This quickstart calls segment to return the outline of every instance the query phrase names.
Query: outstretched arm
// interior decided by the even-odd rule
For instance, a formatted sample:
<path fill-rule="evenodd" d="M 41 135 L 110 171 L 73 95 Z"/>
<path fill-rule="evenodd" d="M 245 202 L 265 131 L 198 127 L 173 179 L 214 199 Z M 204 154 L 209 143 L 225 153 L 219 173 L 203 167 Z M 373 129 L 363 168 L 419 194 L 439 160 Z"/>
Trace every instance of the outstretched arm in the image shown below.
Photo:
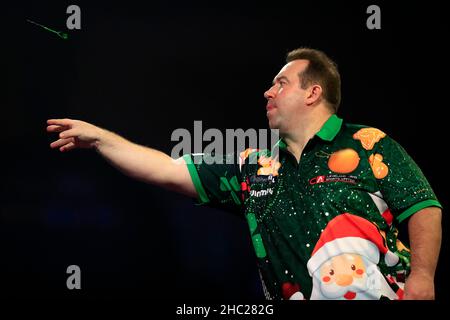
<path fill-rule="evenodd" d="M 404 299 L 419 300 L 435 299 L 434 280 L 435 272 L 438 260 L 441 242 L 441 209 L 437 207 L 428 207 L 417 212 L 411 217 L 408 223 L 408 227 L 411 251 L 411 272 L 406 282 Z"/>
<path fill-rule="evenodd" d="M 133 143 L 114 133 L 86 122 L 78 120 L 66 119 L 51 119 L 47 121 L 47 132 L 59 132 L 59 139 L 49 144 L 53 148 L 58 148 L 62 153 L 77 148 L 93 148 L 115 167 L 125 174 L 133 178 L 196 198 L 197 194 L 193 183 L 184 160 L 181 158 L 175 160 L 162 152 Z"/>

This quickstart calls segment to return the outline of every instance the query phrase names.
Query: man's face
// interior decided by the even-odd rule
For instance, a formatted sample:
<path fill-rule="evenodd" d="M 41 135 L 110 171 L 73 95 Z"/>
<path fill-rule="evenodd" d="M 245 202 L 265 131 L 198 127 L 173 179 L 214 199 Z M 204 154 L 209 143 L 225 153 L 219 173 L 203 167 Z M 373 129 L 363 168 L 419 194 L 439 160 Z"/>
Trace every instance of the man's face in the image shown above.
<path fill-rule="evenodd" d="M 306 90 L 301 88 L 298 74 L 304 70 L 308 64 L 308 60 L 294 60 L 285 65 L 280 71 L 273 81 L 272 87 L 264 93 L 264 97 L 268 100 L 266 108 L 270 129 L 279 129 L 281 133 L 288 132 L 298 124 L 298 117 L 301 116 L 302 109 L 305 103 Z"/>

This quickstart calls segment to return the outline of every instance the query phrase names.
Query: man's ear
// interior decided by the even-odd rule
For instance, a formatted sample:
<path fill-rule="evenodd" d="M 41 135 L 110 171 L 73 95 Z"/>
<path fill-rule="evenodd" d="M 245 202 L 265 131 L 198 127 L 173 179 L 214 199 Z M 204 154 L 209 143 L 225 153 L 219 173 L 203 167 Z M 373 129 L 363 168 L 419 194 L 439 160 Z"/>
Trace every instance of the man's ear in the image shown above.
<path fill-rule="evenodd" d="M 315 104 L 321 101 L 323 92 L 322 87 L 318 84 L 313 84 L 307 89 L 306 104 L 306 105 L 310 106 Z"/>

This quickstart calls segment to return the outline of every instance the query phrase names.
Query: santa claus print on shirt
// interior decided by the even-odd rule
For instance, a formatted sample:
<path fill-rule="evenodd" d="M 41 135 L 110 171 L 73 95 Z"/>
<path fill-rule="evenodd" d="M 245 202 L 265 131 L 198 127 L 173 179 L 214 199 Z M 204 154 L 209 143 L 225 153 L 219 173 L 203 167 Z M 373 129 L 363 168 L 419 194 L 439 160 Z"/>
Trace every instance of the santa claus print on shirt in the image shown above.
<path fill-rule="evenodd" d="M 387 266 L 395 266 L 399 261 L 399 257 L 388 249 L 377 227 L 369 221 L 361 217 L 347 213 L 344 213 L 332 219 L 322 233 L 307 264 L 308 270 L 313 279 L 313 286 L 310 299 L 368 300 L 379 299 L 383 296 L 390 299 L 399 299 L 398 295 L 394 292 L 377 266 L 380 260 L 380 254 L 384 254 L 384 260 Z"/>

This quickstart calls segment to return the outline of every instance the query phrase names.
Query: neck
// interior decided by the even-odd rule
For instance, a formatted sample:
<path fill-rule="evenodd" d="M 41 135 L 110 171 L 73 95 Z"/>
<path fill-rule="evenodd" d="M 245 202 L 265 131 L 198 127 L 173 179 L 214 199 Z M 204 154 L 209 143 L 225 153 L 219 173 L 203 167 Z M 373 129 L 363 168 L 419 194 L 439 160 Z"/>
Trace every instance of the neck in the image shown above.
<path fill-rule="evenodd" d="M 298 163 L 300 161 L 301 155 L 306 145 L 311 138 L 313 138 L 316 133 L 320 131 L 324 124 L 329 118 L 332 114 L 328 110 L 320 108 L 317 108 L 314 113 L 309 114 L 301 119 L 293 130 L 283 135 L 283 139 L 286 141 L 288 151 L 292 153 L 295 157 Z"/>

